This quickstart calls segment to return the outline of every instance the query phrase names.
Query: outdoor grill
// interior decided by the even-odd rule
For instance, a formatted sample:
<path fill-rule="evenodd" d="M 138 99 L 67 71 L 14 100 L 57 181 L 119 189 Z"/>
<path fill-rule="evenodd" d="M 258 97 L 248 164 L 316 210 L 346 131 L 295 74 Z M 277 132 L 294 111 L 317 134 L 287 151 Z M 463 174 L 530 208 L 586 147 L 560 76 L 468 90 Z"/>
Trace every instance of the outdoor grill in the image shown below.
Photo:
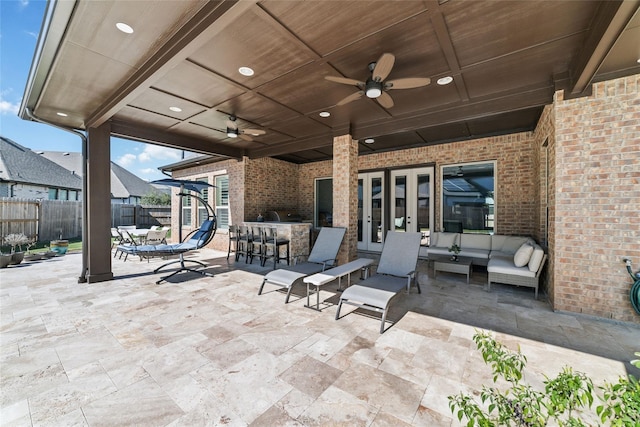
<path fill-rule="evenodd" d="M 301 222 L 302 220 L 301 216 L 297 212 L 290 210 L 275 210 L 271 211 L 267 211 L 265 217 L 265 221 L 272 222 Z"/>

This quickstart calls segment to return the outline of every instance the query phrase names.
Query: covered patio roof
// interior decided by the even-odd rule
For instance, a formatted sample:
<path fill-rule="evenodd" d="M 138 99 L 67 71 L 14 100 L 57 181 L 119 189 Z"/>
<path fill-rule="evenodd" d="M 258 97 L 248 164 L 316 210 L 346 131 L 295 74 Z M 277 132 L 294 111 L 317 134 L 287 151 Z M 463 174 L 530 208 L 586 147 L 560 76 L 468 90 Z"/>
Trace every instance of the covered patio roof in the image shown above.
<path fill-rule="evenodd" d="M 20 111 L 21 118 L 35 117 L 60 126 L 83 130 L 98 127 L 110 120 L 112 135 L 227 158 L 271 156 L 297 163 L 331 159 L 333 136 L 349 133 L 360 142 L 360 154 L 391 150 L 534 129 L 544 105 L 551 103 L 555 90 L 565 89 L 565 97 L 587 95 L 593 82 L 640 73 L 640 1 L 388 1 L 179 1 L 50 1 Z M 343 105 L 336 105 L 362 88 L 325 79 L 329 76 L 365 81 L 370 75 L 368 64 L 377 60 L 386 52 L 396 57 L 385 81 L 417 77 L 432 80 L 428 86 L 384 92 L 392 97 L 394 106 L 362 96 Z M 245 139 L 227 137 L 228 116 L 236 115 L 238 129 L 259 129 L 266 133 Z M 134 32 L 125 33 L 115 28 L 118 23 L 127 23 Z M 256 73 L 252 76 L 240 75 L 239 67 L 250 67 Z M 454 81 L 442 86 L 435 81 L 449 75 Z M 374 144 L 364 144 L 364 138 L 375 138 Z"/>

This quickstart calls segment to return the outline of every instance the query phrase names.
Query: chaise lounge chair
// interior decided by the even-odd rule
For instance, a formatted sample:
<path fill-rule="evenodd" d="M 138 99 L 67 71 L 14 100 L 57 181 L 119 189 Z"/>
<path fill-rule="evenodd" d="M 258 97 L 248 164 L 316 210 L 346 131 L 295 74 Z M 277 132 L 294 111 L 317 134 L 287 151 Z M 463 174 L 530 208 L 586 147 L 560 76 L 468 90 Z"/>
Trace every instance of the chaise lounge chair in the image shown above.
<path fill-rule="evenodd" d="M 410 233 L 389 231 L 386 236 L 376 274 L 346 289 L 341 295 L 336 315 L 336 320 L 340 319 L 340 311 L 343 304 L 347 304 L 382 313 L 380 333 L 384 333 L 387 313 L 390 304 L 394 297 L 398 295 L 401 290 L 405 289 L 409 294 L 411 282 L 415 281 L 419 294 L 421 291 L 419 285 L 415 279 L 415 272 L 421 241 L 421 233 Z"/>
<path fill-rule="evenodd" d="M 183 271 L 189 271 L 208 276 L 213 275 L 200 270 L 184 266 L 187 261 L 205 267 L 207 266 L 201 262 L 194 260 L 184 260 L 184 253 L 204 247 L 211 241 L 215 234 L 216 230 L 216 219 L 213 217 L 204 221 L 200 228 L 187 235 L 183 242 L 174 244 L 146 245 L 119 245 L 118 250 L 128 254 L 137 255 L 143 257 L 164 256 L 179 255 L 179 259 L 166 263 L 154 270 L 155 273 L 170 265 L 179 263 L 181 268 L 167 276 L 163 277 L 155 283 L 158 284 Z"/>
<path fill-rule="evenodd" d="M 268 283 L 282 287 L 287 288 L 287 292 L 285 304 L 289 302 L 291 291 L 295 283 L 300 283 L 304 277 L 323 271 L 327 268 L 335 264 L 337 255 L 345 233 L 346 229 L 338 227 L 334 228 L 322 227 L 320 231 L 312 250 L 306 262 L 296 263 L 295 265 L 271 271 L 265 275 L 259 290 L 258 295 L 262 293 L 265 284 Z"/>

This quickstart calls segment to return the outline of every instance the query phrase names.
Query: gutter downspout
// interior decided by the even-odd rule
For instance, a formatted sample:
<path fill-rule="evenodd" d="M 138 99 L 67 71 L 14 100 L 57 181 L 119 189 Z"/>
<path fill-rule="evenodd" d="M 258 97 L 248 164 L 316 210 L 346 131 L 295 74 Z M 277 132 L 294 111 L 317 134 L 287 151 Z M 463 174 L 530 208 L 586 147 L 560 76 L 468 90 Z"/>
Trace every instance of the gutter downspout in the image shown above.
<path fill-rule="evenodd" d="M 28 107 L 25 110 L 27 115 L 31 120 L 51 126 L 74 134 L 80 137 L 82 141 L 82 154 L 83 162 L 82 169 L 83 173 L 82 180 L 82 201 L 83 205 L 82 234 L 83 247 L 82 252 L 82 270 L 77 283 L 87 283 L 88 257 L 87 247 L 88 241 L 88 221 L 87 208 L 88 204 L 87 185 L 87 137 L 82 133 L 73 129 L 57 125 L 46 121 L 35 116 Z"/>

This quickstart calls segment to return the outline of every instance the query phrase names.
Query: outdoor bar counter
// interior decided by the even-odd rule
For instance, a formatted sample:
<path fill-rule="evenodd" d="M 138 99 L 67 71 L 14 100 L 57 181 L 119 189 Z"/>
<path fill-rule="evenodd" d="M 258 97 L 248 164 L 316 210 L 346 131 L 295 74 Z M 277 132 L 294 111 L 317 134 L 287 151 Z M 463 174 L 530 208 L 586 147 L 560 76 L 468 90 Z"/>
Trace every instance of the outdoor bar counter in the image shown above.
<path fill-rule="evenodd" d="M 266 221 L 262 222 L 252 221 L 246 221 L 241 224 L 247 226 L 276 227 L 278 238 L 284 238 L 290 240 L 290 263 L 292 264 L 295 257 L 304 255 L 305 256 L 310 253 L 310 232 L 312 225 L 311 223 L 301 222 L 276 222 Z"/>

